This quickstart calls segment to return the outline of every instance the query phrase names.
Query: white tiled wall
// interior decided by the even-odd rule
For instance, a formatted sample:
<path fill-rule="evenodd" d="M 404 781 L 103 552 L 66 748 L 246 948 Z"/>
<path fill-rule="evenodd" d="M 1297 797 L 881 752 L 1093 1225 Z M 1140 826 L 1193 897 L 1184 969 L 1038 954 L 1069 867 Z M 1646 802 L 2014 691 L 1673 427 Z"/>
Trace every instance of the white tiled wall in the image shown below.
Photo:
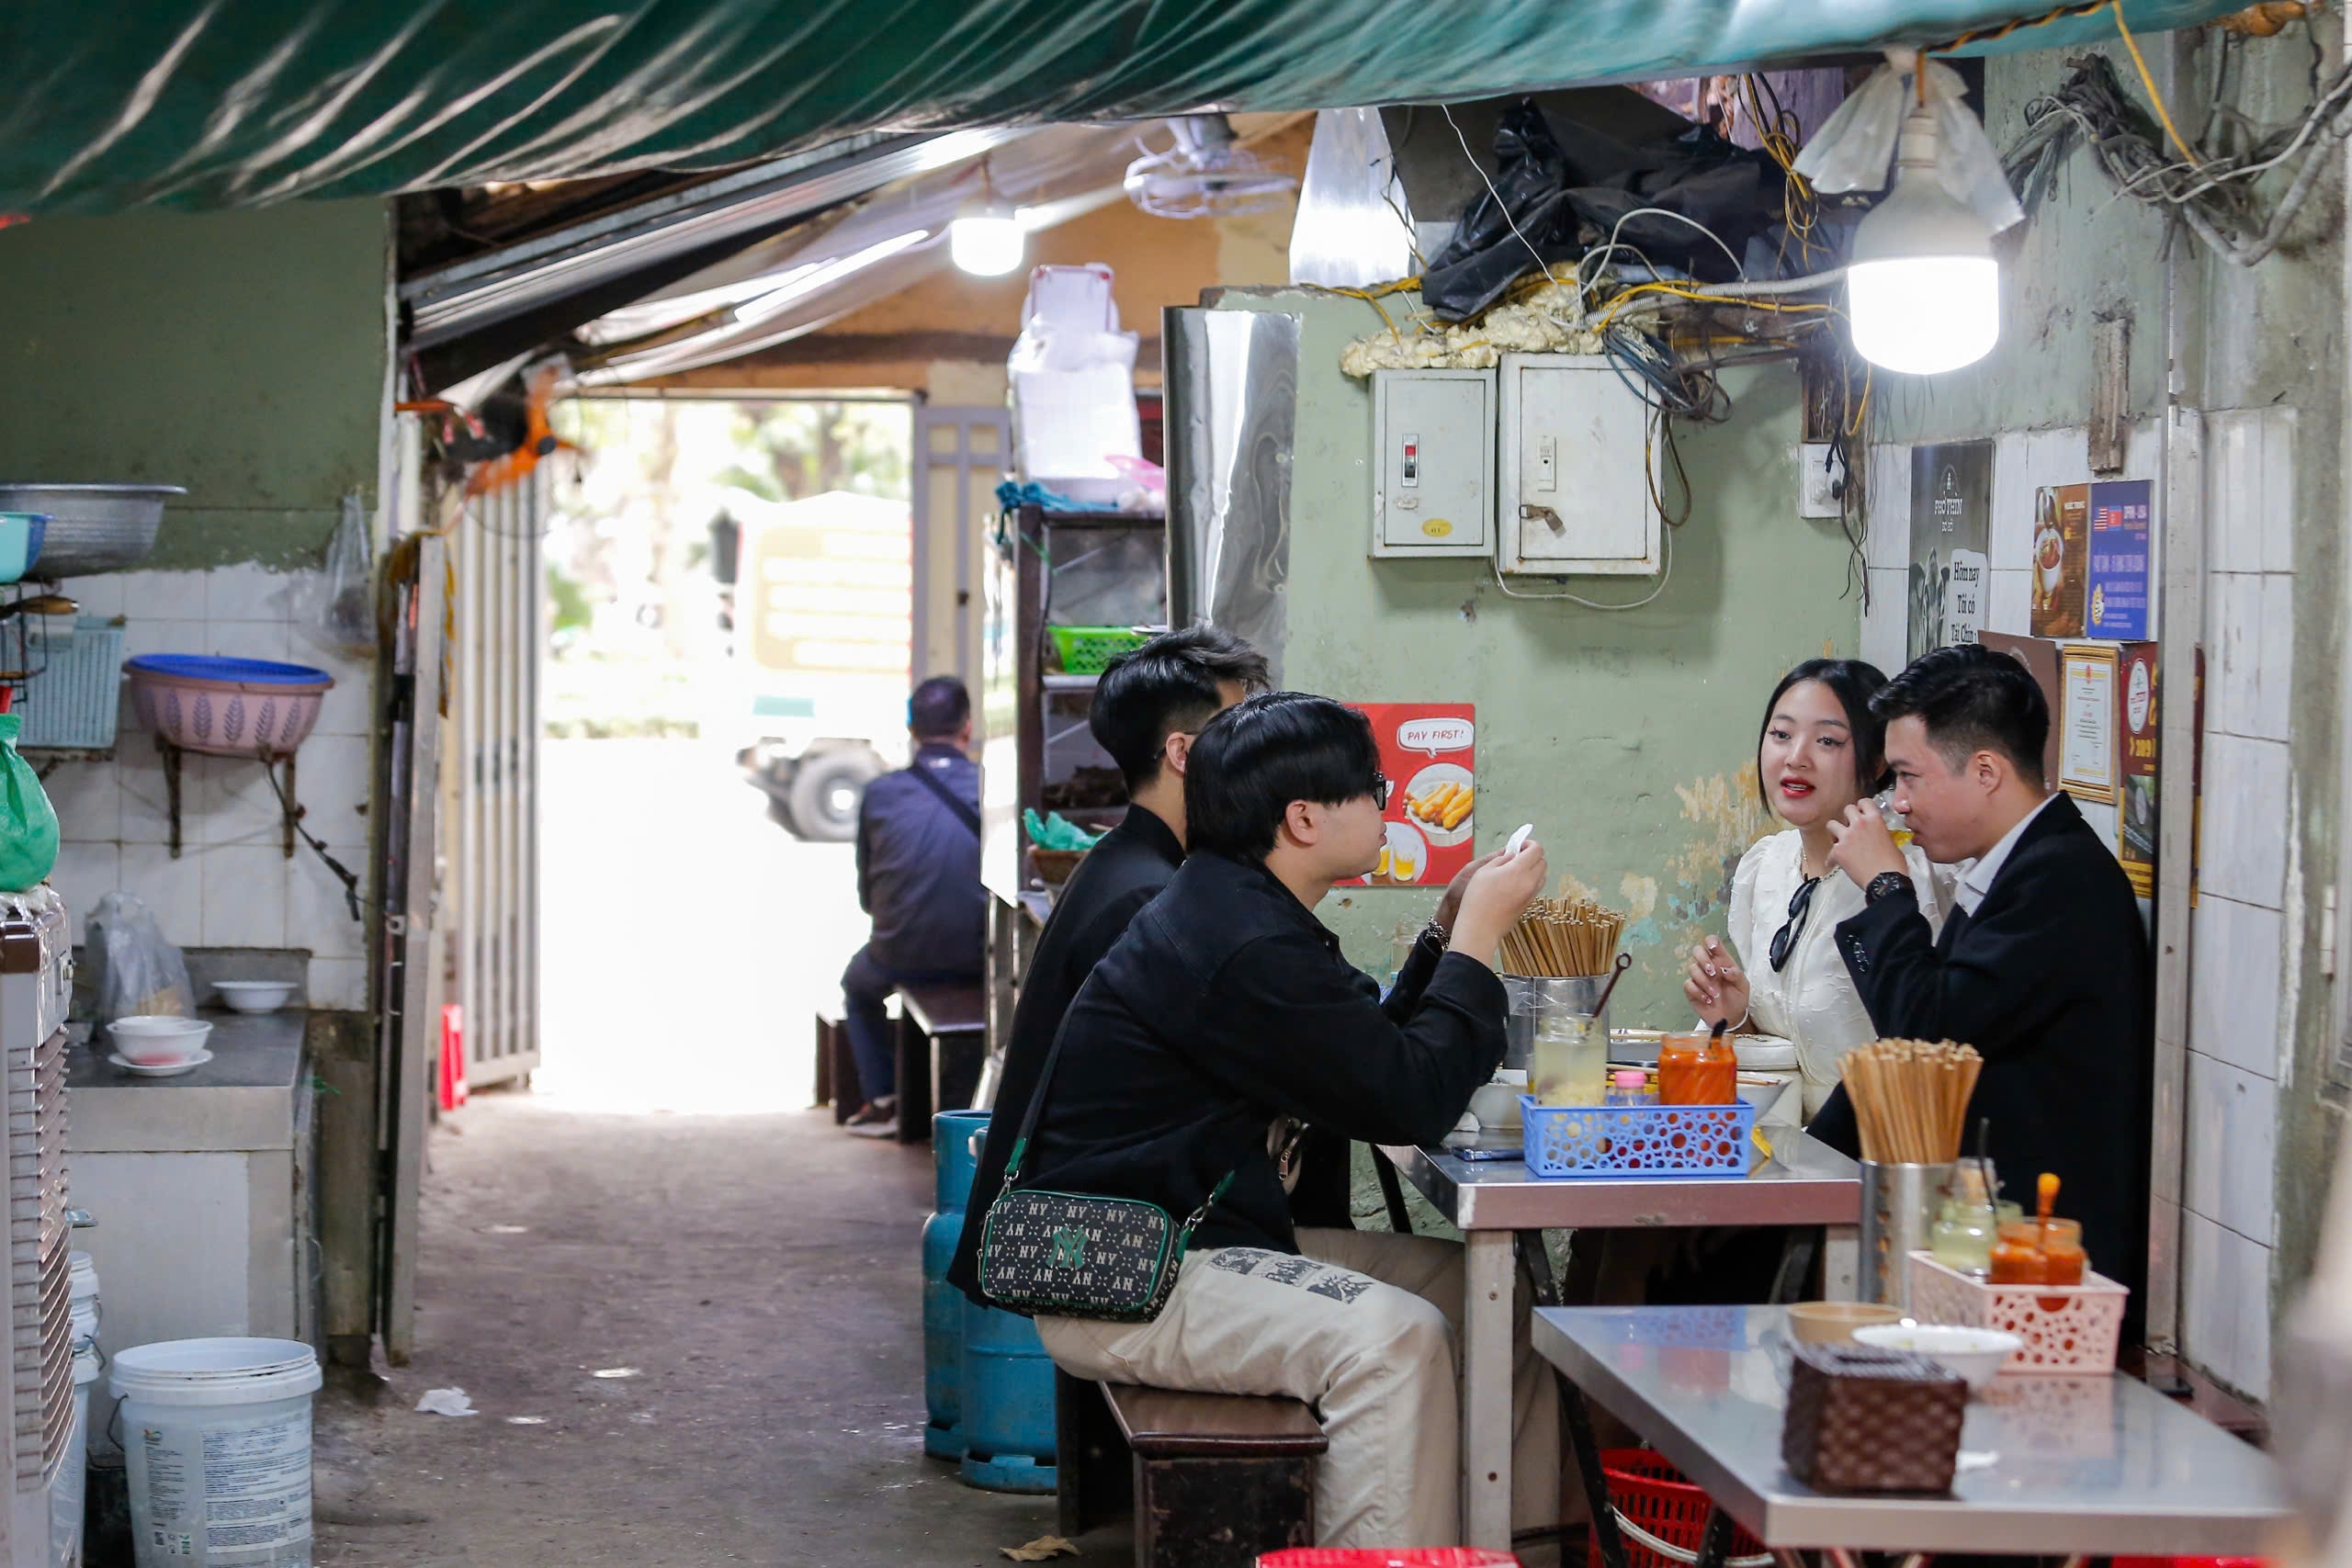
<path fill-rule="evenodd" d="M 2275 1179 L 2284 894 L 2291 788 L 2289 754 L 2293 609 L 2290 589 L 2294 410 L 2277 408 L 2208 413 L 2205 429 L 2207 560 L 2203 639 L 2207 656 L 2199 902 L 2194 913 L 2185 1186 L 2182 1346 L 2188 1359 L 2257 1398 L 2268 1395 L 2270 1253 L 2276 1232 Z"/>
<path fill-rule="evenodd" d="M 2268 1396 L 2270 1255 L 2275 1231 L 2275 1152 L 2280 1044 L 2282 910 L 2290 806 L 2289 752 L 2293 618 L 2290 589 L 2294 410 L 2269 409 L 2208 413 L 2205 433 L 2206 566 L 2204 643 L 2207 654 L 2199 902 L 2193 914 L 2182 1258 L 2182 1347 L 2190 1360 L 2255 1398 Z M 2086 432 L 2075 428 L 2004 434 L 1996 443 L 1987 627 L 2020 635 L 2030 632 L 2030 531 L 2035 489 L 2086 479 Z M 1884 445 L 1871 449 L 1869 559 L 1874 597 L 1862 630 L 1862 655 L 1891 673 L 1905 662 L 1909 513 L 1909 447 Z M 2135 431 L 2127 454 L 2127 477 L 2156 476 L 2156 434 L 2151 427 Z"/>
<path fill-rule="evenodd" d="M 139 728 L 126 694 L 114 761 L 62 765 L 45 782 L 61 820 L 62 851 L 53 879 L 79 922 L 99 893 L 118 888 L 136 894 L 154 910 L 166 938 L 184 946 L 308 947 L 312 953 L 309 987 L 314 1007 L 364 1008 L 367 973 L 360 926 L 350 919 L 340 885 L 305 845 L 287 859 L 278 806 L 259 763 L 189 754 L 182 766 L 182 857 L 169 856 L 167 799 L 161 761 L 151 737 Z M 290 660 L 324 669 L 336 677 L 315 729 L 298 752 L 295 796 L 307 809 L 305 824 L 347 868 L 367 874 L 371 761 L 371 667 L 344 661 L 309 643 L 294 627 L 305 574 L 284 574 L 246 564 L 204 571 L 115 573 L 64 584 L 89 615 L 125 616 L 125 653 L 204 653 Z"/>

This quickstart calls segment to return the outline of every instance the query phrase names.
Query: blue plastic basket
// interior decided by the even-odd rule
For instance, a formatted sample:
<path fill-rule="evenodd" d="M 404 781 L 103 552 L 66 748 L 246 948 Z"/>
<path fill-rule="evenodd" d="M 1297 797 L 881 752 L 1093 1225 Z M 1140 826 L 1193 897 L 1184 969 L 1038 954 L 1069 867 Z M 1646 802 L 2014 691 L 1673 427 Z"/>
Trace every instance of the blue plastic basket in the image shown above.
<path fill-rule="evenodd" d="M 1607 1107 L 1544 1107 L 1530 1095 L 1521 1096 L 1525 1167 L 1537 1177 L 1564 1179 L 1634 1176 L 1659 1178 L 1745 1175 L 1750 1165 L 1750 1135 L 1758 1107 L 1746 1099 L 1723 1106 L 1648 1105 Z"/>

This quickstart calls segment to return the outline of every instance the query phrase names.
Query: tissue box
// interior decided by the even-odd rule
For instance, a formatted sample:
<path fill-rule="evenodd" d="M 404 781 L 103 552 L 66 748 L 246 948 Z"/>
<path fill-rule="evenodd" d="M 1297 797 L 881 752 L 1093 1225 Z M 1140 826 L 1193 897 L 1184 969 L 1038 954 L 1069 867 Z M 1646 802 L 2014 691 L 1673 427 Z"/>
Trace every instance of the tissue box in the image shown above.
<path fill-rule="evenodd" d="M 1944 1493 L 1951 1490 L 1968 1395 L 1966 1382 L 1918 1353 L 1858 1346 L 1799 1344 L 1793 1348 L 1792 1379 L 1783 1427 L 1783 1460 L 1793 1476 L 1817 1490 L 1845 1493 Z"/>

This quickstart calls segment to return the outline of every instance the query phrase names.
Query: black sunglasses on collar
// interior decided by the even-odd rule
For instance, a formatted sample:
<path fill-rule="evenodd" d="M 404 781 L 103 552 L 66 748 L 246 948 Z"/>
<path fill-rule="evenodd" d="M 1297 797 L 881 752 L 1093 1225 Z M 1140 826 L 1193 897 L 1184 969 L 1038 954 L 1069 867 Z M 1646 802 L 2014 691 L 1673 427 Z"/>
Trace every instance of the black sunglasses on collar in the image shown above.
<path fill-rule="evenodd" d="M 1770 940 L 1769 955 L 1772 969 L 1777 973 L 1783 969 L 1804 928 L 1813 897 L 1822 878 L 1817 876 L 1804 879 L 1792 896 L 1788 906 L 1788 919 Z"/>

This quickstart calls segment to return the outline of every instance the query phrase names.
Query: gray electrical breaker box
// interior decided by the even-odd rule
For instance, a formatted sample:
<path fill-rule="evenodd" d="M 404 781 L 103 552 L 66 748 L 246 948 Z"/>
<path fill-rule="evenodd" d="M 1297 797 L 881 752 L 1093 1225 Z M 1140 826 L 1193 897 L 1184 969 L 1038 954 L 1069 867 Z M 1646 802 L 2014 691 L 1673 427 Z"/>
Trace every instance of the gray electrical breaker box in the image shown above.
<path fill-rule="evenodd" d="M 1651 495 L 1659 457 L 1649 439 L 1649 411 L 1604 356 L 1505 355 L 1499 363 L 1500 429 L 1498 567 L 1502 572 L 1556 575 L 1651 575 L 1661 568 L 1661 522 Z"/>
<path fill-rule="evenodd" d="M 1374 375 L 1373 557 L 1457 557 L 1487 555 L 1494 549 L 1495 373 L 1485 369 L 1374 370 Z"/>

